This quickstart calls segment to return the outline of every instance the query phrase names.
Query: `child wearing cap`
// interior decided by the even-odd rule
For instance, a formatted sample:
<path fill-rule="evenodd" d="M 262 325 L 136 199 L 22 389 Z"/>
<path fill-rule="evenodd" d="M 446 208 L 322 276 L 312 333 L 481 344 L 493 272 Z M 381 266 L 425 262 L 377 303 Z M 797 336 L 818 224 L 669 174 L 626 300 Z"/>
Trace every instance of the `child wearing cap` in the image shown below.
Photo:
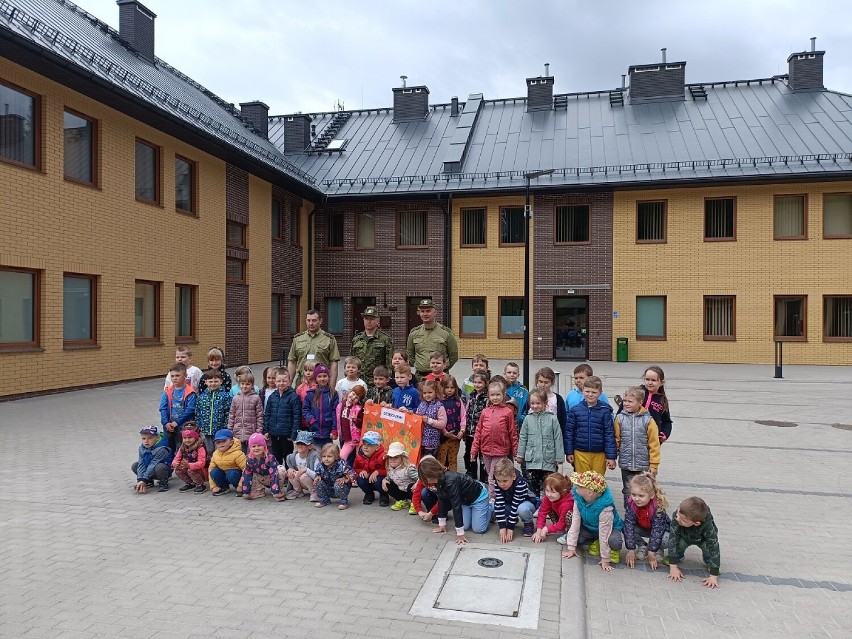
<path fill-rule="evenodd" d="M 160 433 L 156 425 L 147 425 L 140 430 L 141 442 L 138 451 L 138 460 L 132 464 L 131 469 L 138 479 L 133 490 L 139 494 L 145 494 L 149 488 L 154 487 L 154 480 L 159 481 L 159 492 L 166 492 L 169 488 L 169 478 L 171 471 L 172 452 L 168 445 L 165 435 Z"/>
<path fill-rule="evenodd" d="M 386 475 L 385 460 L 385 450 L 382 445 L 383 437 L 376 431 L 366 431 L 361 439 L 361 444 L 355 457 L 354 470 L 357 477 L 357 485 L 364 493 L 363 505 L 369 505 L 375 502 L 374 490 L 379 492 L 379 505 L 386 508 L 389 504 L 389 498 L 383 482 Z"/>
<path fill-rule="evenodd" d="M 186 492 L 193 490 L 197 493 L 206 492 L 208 479 L 207 468 L 207 452 L 195 422 L 188 422 L 182 432 L 182 443 L 172 463 L 176 476 L 184 482 L 184 486 L 180 487 L 179 492 Z"/>
<path fill-rule="evenodd" d="M 314 446 L 320 452 L 326 443 L 331 443 L 333 438 L 332 434 L 337 432 L 336 410 L 338 403 L 338 394 L 329 386 L 330 379 L 329 370 L 324 364 L 317 364 L 314 370 L 315 386 L 307 391 L 303 404 L 303 414 L 307 427 L 314 435 Z"/>
<path fill-rule="evenodd" d="M 417 468 L 410 461 L 403 444 L 399 442 L 391 442 L 386 455 L 386 476 L 383 481 L 383 486 L 386 492 L 396 501 L 390 508 L 394 511 L 411 508 L 412 490 L 418 479 Z"/>
<path fill-rule="evenodd" d="M 349 466 L 340 457 L 340 449 L 335 443 L 327 443 L 322 448 L 319 459 L 314 468 L 315 474 L 314 483 L 318 498 L 315 507 L 320 508 L 328 505 L 332 496 L 340 500 L 338 507 L 340 511 L 348 508 L 348 498 L 354 478 L 354 474 Z"/>
<path fill-rule="evenodd" d="M 574 503 L 571 525 L 564 539 L 566 550 L 561 554 L 563 558 L 575 557 L 577 545 L 592 542 L 589 547 L 589 554 L 593 556 L 599 554 L 601 558 L 600 564 L 603 571 L 608 572 L 613 570 L 611 563 L 618 563 L 622 540 L 623 523 L 614 506 L 614 501 L 604 477 L 595 471 L 586 471 L 582 473 L 573 472 L 569 478 L 573 485 Z"/>
<path fill-rule="evenodd" d="M 316 476 L 315 467 L 319 460 L 319 456 L 313 446 L 313 434 L 309 431 L 299 431 L 294 442 L 295 451 L 286 457 L 284 473 L 289 483 L 289 489 L 286 499 L 291 500 L 299 498 L 303 494 L 310 495 L 310 501 L 315 502 L 319 500 L 315 492 L 314 483 Z M 279 475 L 281 472 L 281 467 L 279 467 Z"/>
<path fill-rule="evenodd" d="M 668 549 L 668 556 L 663 562 L 669 564 L 670 571 L 668 578 L 674 581 L 683 581 L 684 575 L 677 565 L 683 560 L 686 548 L 695 544 L 701 550 L 704 563 L 710 575 L 701 580 L 702 585 L 709 588 L 718 588 L 718 578 L 720 571 L 720 550 L 718 538 L 718 531 L 708 506 L 701 498 L 691 497 L 681 502 L 672 519 Z"/>
<path fill-rule="evenodd" d="M 242 497 L 251 500 L 260 498 L 265 495 L 265 489 L 269 488 L 274 498 L 279 501 L 283 500 L 286 496 L 281 490 L 278 469 L 278 460 L 268 451 L 265 437 L 259 433 L 254 433 L 249 438 L 248 444 L 249 450 L 242 476 Z"/>
<path fill-rule="evenodd" d="M 214 496 L 219 496 L 229 492 L 231 485 L 238 489 L 242 478 L 242 473 L 246 466 L 246 457 L 242 450 L 239 440 L 234 438 L 234 433 L 228 429 L 221 429 L 214 434 L 214 444 L 216 449 L 212 455 L 209 467 L 209 485 Z"/>

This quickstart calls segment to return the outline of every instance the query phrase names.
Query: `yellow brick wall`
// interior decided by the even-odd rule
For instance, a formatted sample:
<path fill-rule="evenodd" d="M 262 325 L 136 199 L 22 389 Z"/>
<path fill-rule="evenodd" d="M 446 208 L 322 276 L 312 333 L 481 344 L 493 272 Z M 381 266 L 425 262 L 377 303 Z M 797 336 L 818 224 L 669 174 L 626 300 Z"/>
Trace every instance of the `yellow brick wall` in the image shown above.
<path fill-rule="evenodd" d="M 512 359 L 521 358 L 523 351 L 523 340 L 515 338 L 499 338 L 499 297 L 523 297 L 524 247 L 500 247 L 500 207 L 524 207 L 524 196 L 506 197 L 458 198 L 453 200 L 452 223 L 452 274 L 451 279 L 453 307 L 452 325 L 458 337 L 460 358 L 469 358 L 480 352 L 491 358 Z M 484 338 L 465 337 L 461 335 L 461 297 L 486 297 L 486 334 Z M 461 248 L 461 209 L 486 208 L 486 248 Z M 530 325 L 533 325 L 532 307 L 530 313 Z M 534 247 L 531 241 L 531 263 Z"/>
<path fill-rule="evenodd" d="M 613 336 L 629 336 L 631 361 L 681 361 L 773 364 L 774 359 L 773 320 L 775 295 L 807 295 L 807 341 L 784 343 L 784 362 L 788 364 L 852 364 L 852 343 L 827 343 L 823 341 L 823 295 L 852 295 L 852 239 L 823 239 L 823 193 L 852 191 L 852 182 L 826 182 L 811 184 L 772 185 L 616 192 L 614 202 L 614 229 L 613 310 L 619 314 L 613 321 Z M 807 241 L 778 241 L 773 239 L 774 195 L 807 194 Z M 704 341 L 703 336 L 703 295 L 736 295 L 736 341 Z M 736 242 L 704 242 L 704 199 L 708 197 L 736 197 Z M 636 295 L 667 295 L 667 339 L 663 341 L 636 340 Z M 636 201 L 667 199 L 667 244 L 636 244 Z"/>
<path fill-rule="evenodd" d="M 40 352 L 0 352 L 0 395 L 12 395 L 61 387 L 165 374 L 175 354 L 175 283 L 197 285 L 195 364 L 204 367 L 208 347 L 224 343 L 224 312 L 225 163 L 82 95 L 0 58 L 0 78 L 42 96 L 42 171 L 34 171 L 0 162 L 0 211 L 4 230 L 0 236 L 0 266 L 20 266 L 42 270 Z M 98 275 L 97 349 L 63 350 L 62 292 L 64 271 Z M 91 188 L 63 180 L 63 111 L 66 106 L 98 120 L 99 188 Z M 138 279 L 161 282 L 160 345 L 139 347 L 134 344 L 134 283 Z M 134 201 L 135 143 L 136 136 L 161 146 L 162 207 Z M 174 204 L 174 157 L 177 153 L 198 163 L 198 217 L 177 213 Z M 263 320 L 269 323 L 269 300 L 267 276 Z M 268 216 L 257 215 L 256 220 L 268 220 Z"/>
<path fill-rule="evenodd" d="M 246 281 L 249 289 L 249 327 L 248 352 L 249 362 L 268 361 L 271 351 L 271 271 L 272 253 L 270 204 L 272 196 L 272 189 L 270 184 L 250 174 L 249 179 L 249 221 L 246 240 L 250 258 L 247 265 Z"/>

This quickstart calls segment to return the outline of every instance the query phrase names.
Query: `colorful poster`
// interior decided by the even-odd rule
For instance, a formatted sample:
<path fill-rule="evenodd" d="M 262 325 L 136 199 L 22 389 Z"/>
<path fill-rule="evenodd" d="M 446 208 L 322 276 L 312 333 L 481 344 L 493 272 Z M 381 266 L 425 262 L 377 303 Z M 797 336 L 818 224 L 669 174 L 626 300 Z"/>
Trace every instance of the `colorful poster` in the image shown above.
<path fill-rule="evenodd" d="M 376 404 L 367 404 L 364 409 L 364 416 L 362 430 L 362 435 L 369 430 L 375 430 L 383 436 L 385 451 L 391 442 L 397 441 L 403 444 L 409 456 L 410 461 L 415 464 L 418 462 L 421 448 L 422 422 L 422 417 L 418 415 L 380 406 Z"/>

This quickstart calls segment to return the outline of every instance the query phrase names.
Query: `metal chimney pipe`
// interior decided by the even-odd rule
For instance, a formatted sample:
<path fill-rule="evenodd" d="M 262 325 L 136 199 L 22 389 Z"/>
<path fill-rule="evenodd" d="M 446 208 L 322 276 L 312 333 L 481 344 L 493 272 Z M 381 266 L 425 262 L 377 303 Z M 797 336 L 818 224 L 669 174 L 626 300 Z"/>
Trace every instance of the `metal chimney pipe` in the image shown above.
<path fill-rule="evenodd" d="M 400 76 L 400 77 L 402 81 L 402 88 L 405 88 L 406 86 L 406 81 L 408 77 L 409 76 L 403 75 Z"/>
<path fill-rule="evenodd" d="M 815 41 L 816 43 L 816 37 L 812 37 L 810 38 L 811 44 L 811 52 L 815 52 L 816 48 Z"/>
<path fill-rule="evenodd" d="M 459 100 L 457 96 L 453 96 L 451 99 L 451 116 L 455 117 L 459 115 Z"/>
<path fill-rule="evenodd" d="M 663 47 L 665 48 L 661 48 L 662 58 L 662 62 L 665 63 L 666 63 L 666 54 L 667 48 Z"/>
<path fill-rule="evenodd" d="M 544 77 L 550 77 L 549 66 L 550 66 L 549 63 L 545 63 L 544 66 L 545 70 Z"/>
<path fill-rule="evenodd" d="M 622 74 L 621 77 L 621 87 L 622 89 L 626 88 L 626 74 Z"/>

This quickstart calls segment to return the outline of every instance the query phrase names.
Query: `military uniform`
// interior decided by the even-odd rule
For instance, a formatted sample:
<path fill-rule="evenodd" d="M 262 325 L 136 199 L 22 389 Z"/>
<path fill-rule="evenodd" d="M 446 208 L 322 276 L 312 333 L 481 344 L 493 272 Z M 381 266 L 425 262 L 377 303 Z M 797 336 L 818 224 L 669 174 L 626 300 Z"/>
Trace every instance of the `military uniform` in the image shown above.
<path fill-rule="evenodd" d="M 323 364 L 327 366 L 332 362 L 341 360 L 336 339 L 333 335 L 320 329 L 313 336 L 306 330 L 294 336 L 289 353 L 288 361 L 296 362 L 296 379 L 293 384 L 294 386 L 300 381 L 304 364 L 312 354 L 312 361 L 318 364 Z"/>
<path fill-rule="evenodd" d="M 353 339 L 351 349 L 352 354 L 360 359 L 362 363 L 361 377 L 371 386 L 373 385 L 373 372 L 376 367 L 382 365 L 390 368 L 394 349 L 393 342 L 390 336 L 379 328 L 373 336 L 369 336 L 363 331 L 357 333 Z"/>
<path fill-rule="evenodd" d="M 419 378 L 430 373 L 429 363 L 431 352 L 441 352 L 445 354 L 448 361 L 446 370 L 450 370 L 458 360 L 458 346 L 456 337 L 452 330 L 437 322 L 433 328 L 428 329 L 422 324 L 410 331 L 407 341 L 407 353 L 411 364 Z M 429 307 L 434 308 L 434 304 L 431 299 L 425 299 L 419 304 L 419 308 Z"/>

